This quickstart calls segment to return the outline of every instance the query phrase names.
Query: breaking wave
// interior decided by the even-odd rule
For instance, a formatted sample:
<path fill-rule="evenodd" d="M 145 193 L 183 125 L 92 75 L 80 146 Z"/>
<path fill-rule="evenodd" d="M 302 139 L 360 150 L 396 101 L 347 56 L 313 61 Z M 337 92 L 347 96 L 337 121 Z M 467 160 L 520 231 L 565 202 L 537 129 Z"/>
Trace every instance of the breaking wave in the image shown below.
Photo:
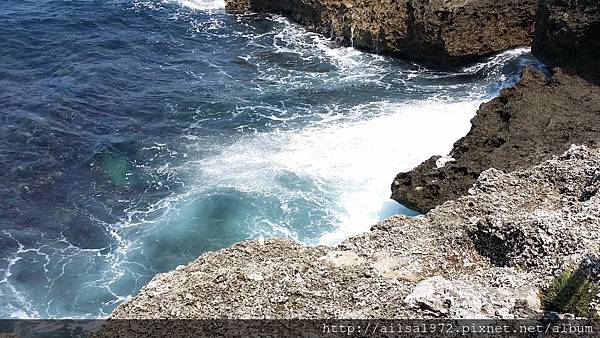
<path fill-rule="evenodd" d="M 369 229 L 374 223 L 395 213 L 417 214 L 390 200 L 390 182 L 398 172 L 412 168 L 431 156 L 448 154 L 454 141 L 467 133 L 478 105 L 517 80 L 520 69 L 536 62 L 526 49 L 515 49 L 453 72 L 432 70 L 420 65 L 339 46 L 278 16 L 229 15 L 223 11 L 224 1 L 189 1 L 117 0 L 96 5 L 89 2 L 54 2 L 42 12 L 29 2 L 8 0 L 11 11 L 0 13 L 0 27 L 10 39 L 0 40 L 0 49 L 10 51 L 0 71 L 0 91 L 7 102 L 0 142 L 2 163 L 8 167 L 0 182 L 0 227 L 0 317 L 36 318 L 105 317 L 120 303 L 138 292 L 154 275 L 190 261 L 206 251 L 219 249 L 245 239 L 279 236 L 310 244 L 332 245 Z"/>

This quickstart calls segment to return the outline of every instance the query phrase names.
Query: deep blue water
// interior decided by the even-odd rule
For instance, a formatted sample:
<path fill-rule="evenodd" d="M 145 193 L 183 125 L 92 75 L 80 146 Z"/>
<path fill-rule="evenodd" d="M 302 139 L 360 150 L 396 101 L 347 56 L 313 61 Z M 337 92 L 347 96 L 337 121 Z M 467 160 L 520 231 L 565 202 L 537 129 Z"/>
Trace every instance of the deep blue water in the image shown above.
<path fill-rule="evenodd" d="M 367 230 L 376 221 L 395 213 L 412 213 L 388 199 L 391 180 L 398 171 L 409 169 L 434 154 L 447 154 L 455 140 L 465 134 L 478 105 L 515 81 L 520 68 L 537 62 L 523 49 L 506 52 L 455 72 L 431 70 L 421 65 L 344 48 L 276 16 L 226 14 L 220 1 L 98 0 L 1 0 L 0 5 L 0 300 L 0 317 L 103 317 L 157 274 L 189 262 L 205 251 L 218 249 L 244 239 L 274 236 L 288 237 L 309 244 L 331 244 Z"/>

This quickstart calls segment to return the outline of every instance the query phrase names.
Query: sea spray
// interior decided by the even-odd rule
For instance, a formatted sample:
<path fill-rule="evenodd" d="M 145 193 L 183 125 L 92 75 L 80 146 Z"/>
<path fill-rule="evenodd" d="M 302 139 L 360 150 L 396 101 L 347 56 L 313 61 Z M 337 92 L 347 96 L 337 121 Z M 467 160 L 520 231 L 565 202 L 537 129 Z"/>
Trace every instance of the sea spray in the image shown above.
<path fill-rule="evenodd" d="M 452 72 L 433 70 L 418 64 L 341 47 L 278 16 L 226 14 L 219 1 L 173 1 L 145 0 L 85 2 L 55 2 L 41 9 L 30 2 L 7 0 L 6 7 L 20 14 L 0 11 L 0 26 L 11 39 L 0 40 L 1 50 L 14 51 L 3 56 L 5 80 L 0 86 L 6 105 L 1 143 L 2 149 L 19 149 L 3 153 L 8 167 L 0 183 L 2 194 L 0 253 L 0 317 L 105 317 L 121 302 L 134 294 L 156 274 L 186 263 L 205 253 L 251 238 L 286 237 L 308 244 L 333 244 L 367 229 L 377 220 L 395 213 L 413 213 L 388 199 L 392 177 L 434 154 L 446 155 L 455 140 L 469 131 L 469 121 L 479 104 L 515 81 L 521 68 L 534 61 L 525 49 L 500 54 L 474 66 Z"/>

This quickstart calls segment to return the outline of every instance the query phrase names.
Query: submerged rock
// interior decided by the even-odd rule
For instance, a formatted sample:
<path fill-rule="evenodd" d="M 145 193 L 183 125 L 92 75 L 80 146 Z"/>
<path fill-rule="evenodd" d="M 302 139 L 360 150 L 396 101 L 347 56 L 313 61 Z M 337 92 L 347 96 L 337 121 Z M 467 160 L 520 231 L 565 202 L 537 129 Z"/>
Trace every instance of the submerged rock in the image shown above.
<path fill-rule="evenodd" d="M 456 0 L 446 1 L 438 0 L 378 1 L 356 0 L 345 1 L 333 0 L 286 0 L 278 1 L 256 0 L 226 0 L 228 10 L 268 12 L 283 14 L 315 31 L 349 45 L 360 48 L 433 62 L 438 65 L 469 62 L 480 56 L 531 43 L 535 18 L 536 0 Z"/>
<path fill-rule="evenodd" d="M 507 171 L 512 171 L 533 165 L 565 151 L 573 144 L 584 144 L 596 147 L 600 141 L 600 87 L 595 86 L 576 76 L 570 76 L 557 69 L 553 78 L 549 79 L 541 72 L 528 68 L 523 72 L 522 79 L 515 87 L 503 90 L 498 98 L 482 105 L 473 119 L 471 131 L 456 143 L 450 155 L 455 161 L 447 162 L 443 167 L 436 165 L 439 157 L 433 157 L 409 172 L 398 174 L 392 185 L 392 198 L 401 203 L 415 210 L 426 212 L 443 203 L 467 194 L 469 189 L 483 171 L 492 168 Z"/>
<path fill-rule="evenodd" d="M 434 318 L 442 317 L 519 318 L 535 316 L 539 311 L 538 290 L 550 280 L 555 271 L 588 262 L 600 252 L 600 194 L 595 193 L 582 201 L 581 195 L 596 178 L 600 160 L 600 151 L 581 147 L 573 147 L 564 154 L 533 168 L 508 174 L 497 170 L 486 170 L 473 187 L 470 195 L 444 204 L 426 215 L 417 217 L 396 216 L 375 225 L 370 232 L 347 240 L 336 247 L 307 247 L 285 239 L 244 242 L 222 250 L 205 254 L 186 266 L 157 276 L 133 299 L 119 306 L 111 315 L 111 319 L 128 318 L 144 319 L 169 318 Z M 492 245 L 501 245 L 501 250 L 489 250 Z M 111 330 L 128 330 L 126 326 Z M 116 333 L 107 328 L 107 335 Z"/>

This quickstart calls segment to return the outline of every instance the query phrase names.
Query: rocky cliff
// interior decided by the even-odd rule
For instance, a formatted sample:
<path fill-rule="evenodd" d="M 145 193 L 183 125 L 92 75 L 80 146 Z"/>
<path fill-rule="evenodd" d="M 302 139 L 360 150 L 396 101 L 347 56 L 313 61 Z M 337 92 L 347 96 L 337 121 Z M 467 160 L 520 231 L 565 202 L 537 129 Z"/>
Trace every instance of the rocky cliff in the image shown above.
<path fill-rule="evenodd" d="M 380 1 L 358 0 L 284 0 L 280 1 L 260 0 L 226 0 L 227 8 L 231 10 L 280 13 L 289 17 L 313 30 L 340 41 L 345 44 L 369 50 L 429 61 L 438 65 L 468 62 L 480 56 L 504 50 L 511 47 L 530 44 L 535 20 L 535 0 L 404 0 Z"/>
<path fill-rule="evenodd" d="M 593 83 L 600 84 L 600 1 L 594 0 L 539 0 L 538 16 L 533 51 L 536 56 L 550 67 L 562 67 L 565 72 L 578 75 Z"/>
<path fill-rule="evenodd" d="M 502 91 L 499 97 L 481 106 L 474 119 L 470 133 L 456 143 L 450 155 L 455 161 L 448 163 L 441 169 L 436 166 L 437 157 L 433 157 L 409 172 L 399 174 L 392 183 L 392 198 L 424 213 L 436 206 L 465 194 L 481 172 L 489 168 L 511 171 L 532 165 L 564 151 L 573 143 L 595 146 L 600 142 L 600 87 L 596 86 L 600 69 L 600 3 L 593 1 L 540 0 L 539 5 L 536 39 L 533 44 L 533 53 L 548 65 L 563 67 L 554 70 L 554 74 L 550 79 L 529 69 L 525 71 L 521 81 L 516 87 Z"/>
<path fill-rule="evenodd" d="M 548 78 L 542 73 L 526 68 L 520 82 L 515 87 L 503 90 L 498 98 L 482 105 L 473 120 L 470 132 L 456 143 L 450 155 L 454 160 L 439 168 L 436 164 L 438 157 L 433 157 L 409 172 L 397 175 L 392 185 L 392 198 L 416 210 L 427 212 L 436 206 L 464 195 L 483 171 L 490 168 L 508 171 L 524 168 L 563 152 L 573 143 L 597 146 L 600 142 L 600 87 L 592 85 L 579 77 L 567 75 L 558 68 L 552 78 Z"/>
<path fill-rule="evenodd" d="M 347 240 L 337 247 L 308 247 L 283 239 L 243 242 L 226 249 L 205 254 L 190 264 L 157 276 L 132 300 L 123 304 L 110 316 L 114 319 L 199 318 L 425 318 L 437 317 L 498 318 L 531 317 L 540 312 L 539 290 L 555 272 L 570 266 L 598 267 L 595 258 L 599 253 L 600 229 L 600 151 L 581 147 L 573 147 L 564 154 L 533 168 L 508 174 L 494 169 L 485 171 L 471 189 L 469 195 L 439 207 L 424 216 L 413 218 L 397 216 L 375 225 L 370 232 Z"/>
<path fill-rule="evenodd" d="M 537 316 L 541 312 L 539 292 L 557 272 L 569 267 L 588 269 L 596 279 L 600 279 L 600 153 L 599 146 L 600 90 L 585 72 L 593 57 L 568 58 L 568 46 L 561 52 L 540 54 L 539 50 L 569 43 L 563 32 L 589 32 L 579 24 L 589 26 L 598 21 L 598 12 L 588 12 L 585 1 L 540 0 L 539 33 L 533 50 L 550 64 L 559 64 L 567 70 L 555 69 L 552 78 L 531 69 L 524 70 L 521 82 L 513 88 L 502 91 L 500 97 L 483 105 L 474 119 L 471 132 L 456 144 L 452 153 L 455 160 L 438 169 L 434 157 L 411 172 L 398 175 L 393 185 L 395 199 L 429 213 L 418 217 L 396 216 L 375 225 L 370 232 L 347 240 L 336 247 L 307 247 L 288 240 L 247 241 L 219 251 L 205 254 L 192 263 L 156 277 L 133 299 L 119 306 L 111 315 L 111 319 L 201 318 L 524 318 Z M 330 29 L 335 36 L 345 37 L 354 30 L 355 41 L 384 41 L 390 46 L 395 29 L 398 33 L 398 53 L 407 36 L 413 37 L 418 10 L 414 2 L 366 2 L 295 0 L 229 0 L 228 8 L 274 11 L 287 14 L 317 30 Z M 153 332 L 140 332 L 127 323 L 106 327 L 99 336 L 131 335 L 146 336 Z M 427 1 L 459 12 L 479 1 Z M 556 29 L 550 22 L 567 22 L 569 29 Z M 359 14 L 369 19 L 358 25 L 353 18 Z M 438 29 L 422 24 L 417 29 L 427 32 Z M 556 12 L 563 4 L 569 11 L 566 16 Z M 443 14 L 440 19 L 455 18 L 454 14 Z M 570 143 L 583 143 L 594 147 L 574 146 Z M 577 33 L 577 39 L 591 36 Z M 399 26 L 386 26 L 393 21 Z"/>

